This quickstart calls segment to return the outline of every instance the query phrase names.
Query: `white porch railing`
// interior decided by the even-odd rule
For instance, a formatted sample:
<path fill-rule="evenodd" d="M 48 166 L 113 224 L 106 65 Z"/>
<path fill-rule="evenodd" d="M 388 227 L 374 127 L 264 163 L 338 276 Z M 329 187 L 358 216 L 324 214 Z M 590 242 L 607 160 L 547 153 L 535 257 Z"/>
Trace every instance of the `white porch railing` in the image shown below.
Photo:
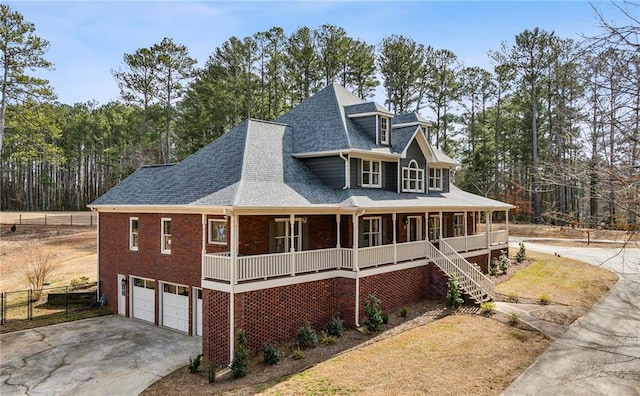
<path fill-rule="evenodd" d="M 231 270 L 232 260 L 230 257 L 219 254 L 205 254 L 203 262 L 203 278 L 213 279 L 225 281 L 230 281 L 231 275 Z"/>
<path fill-rule="evenodd" d="M 483 234 L 478 234 L 458 237 L 448 238 L 444 238 L 447 244 L 451 246 L 455 250 L 458 252 L 466 252 L 476 250 L 487 249 L 487 238 L 485 233 L 481 233 Z"/>
<path fill-rule="evenodd" d="M 504 244 L 508 243 L 508 230 L 498 230 L 500 231 L 495 231 L 491 232 L 490 240 L 490 244 L 493 245 L 500 244 Z"/>
<path fill-rule="evenodd" d="M 461 256 L 449 245 L 445 241 L 441 241 L 439 249 L 446 258 L 452 262 L 459 271 L 456 271 L 456 276 L 464 289 L 468 292 L 479 302 L 481 302 L 483 294 L 486 294 L 493 299 L 495 299 L 495 286 L 491 279 L 486 276 L 474 265 Z M 465 287 L 465 282 L 469 286 Z"/>
<path fill-rule="evenodd" d="M 358 251 L 358 266 L 360 269 L 394 262 L 394 245 L 382 245 L 380 246 L 361 248 Z"/>
<path fill-rule="evenodd" d="M 404 261 L 423 258 L 427 257 L 427 251 L 425 241 L 421 240 L 422 241 L 417 241 L 397 244 L 397 261 Z"/>

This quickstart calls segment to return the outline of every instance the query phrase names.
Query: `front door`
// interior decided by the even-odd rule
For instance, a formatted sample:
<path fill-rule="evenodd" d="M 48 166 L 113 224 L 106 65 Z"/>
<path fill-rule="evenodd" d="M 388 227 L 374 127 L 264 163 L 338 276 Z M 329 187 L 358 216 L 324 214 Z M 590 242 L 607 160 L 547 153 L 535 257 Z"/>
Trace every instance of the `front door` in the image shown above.
<path fill-rule="evenodd" d="M 408 242 L 422 240 L 422 218 L 418 216 L 408 216 Z"/>
<path fill-rule="evenodd" d="M 118 314 L 122 316 L 126 316 L 126 288 L 127 290 L 126 276 L 118 274 L 117 278 L 118 292 Z"/>

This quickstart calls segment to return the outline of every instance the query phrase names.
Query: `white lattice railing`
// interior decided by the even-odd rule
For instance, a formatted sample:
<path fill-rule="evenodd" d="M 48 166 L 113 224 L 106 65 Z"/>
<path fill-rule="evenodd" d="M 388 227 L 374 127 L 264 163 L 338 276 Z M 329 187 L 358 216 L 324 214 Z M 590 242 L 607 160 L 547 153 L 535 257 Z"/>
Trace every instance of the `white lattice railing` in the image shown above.
<path fill-rule="evenodd" d="M 362 248 L 358 249 L 358 266 L 360 269 L 394 262 L 394 245 L 384 245 L 380 246 Z"/>

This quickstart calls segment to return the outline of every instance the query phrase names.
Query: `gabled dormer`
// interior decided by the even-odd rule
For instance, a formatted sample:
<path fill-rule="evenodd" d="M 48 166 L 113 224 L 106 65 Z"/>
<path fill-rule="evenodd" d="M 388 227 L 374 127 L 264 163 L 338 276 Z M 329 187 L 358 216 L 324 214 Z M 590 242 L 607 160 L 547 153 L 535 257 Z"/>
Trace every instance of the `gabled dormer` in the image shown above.
<path fill-rule="evenodd" d="M 389 146 L 391 142 L 392 124 L 393 114 L 380 105 L 374 102 L 368 102 L 343 107 L 345 115 L 355 123 L 376 145 L 385 146 Z"/>
<path fill-rule="evenodd" d="M 409 127 L 414 126 L 420 127 L 420 129 L 423 134 L 428 142 L 431 142 L 430 131 L 432 124 L 416 112 L 411 112 L 413 113 L 408 113 L 396 115 L 393 119 L 392 129 Z"/>

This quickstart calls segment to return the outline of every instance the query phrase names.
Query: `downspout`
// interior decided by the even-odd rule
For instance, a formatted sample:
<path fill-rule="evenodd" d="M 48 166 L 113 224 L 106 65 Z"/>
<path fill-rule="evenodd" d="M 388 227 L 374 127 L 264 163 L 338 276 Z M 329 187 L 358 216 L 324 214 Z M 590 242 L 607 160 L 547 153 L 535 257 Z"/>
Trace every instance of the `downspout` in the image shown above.
<path fill-rule="evenodd" d="M 348 157 L 344 157 L 344 153 L 340 151 L 339 155 L 341 159 L 345 161 L 345 184 L 343 188 L 342 189 L 344 190 L 349 188 L 350 184 L 350 168 L 349 159 Z"/>
<path fill-rule="evenodd" d="M 100 237 L 99 212 L 92 208 L 92 211 L 96 211 L 96 264 L 97 278 L 96 301 L 100 301 L 101 286 L 100 271 Z"/>
<path fill-rule="evenodd" d="M 204 213 L 201 214 L 202 230 L 202 239 L 201 262 L 201 280 L 204 280 L 204 272 L 206 249 L 207 219 L 207 215 Z M 191 334 L 193 336 L 196 332 L 196 322 L 193 318 L 197 315 L 192 314 L 192 322 L 193 328 Z M 193 306 L 192 311 L 194 313 L 196 309 L 195 304 L 197 300 L 192 296 L 191 298 L 191 302 Z"/>

